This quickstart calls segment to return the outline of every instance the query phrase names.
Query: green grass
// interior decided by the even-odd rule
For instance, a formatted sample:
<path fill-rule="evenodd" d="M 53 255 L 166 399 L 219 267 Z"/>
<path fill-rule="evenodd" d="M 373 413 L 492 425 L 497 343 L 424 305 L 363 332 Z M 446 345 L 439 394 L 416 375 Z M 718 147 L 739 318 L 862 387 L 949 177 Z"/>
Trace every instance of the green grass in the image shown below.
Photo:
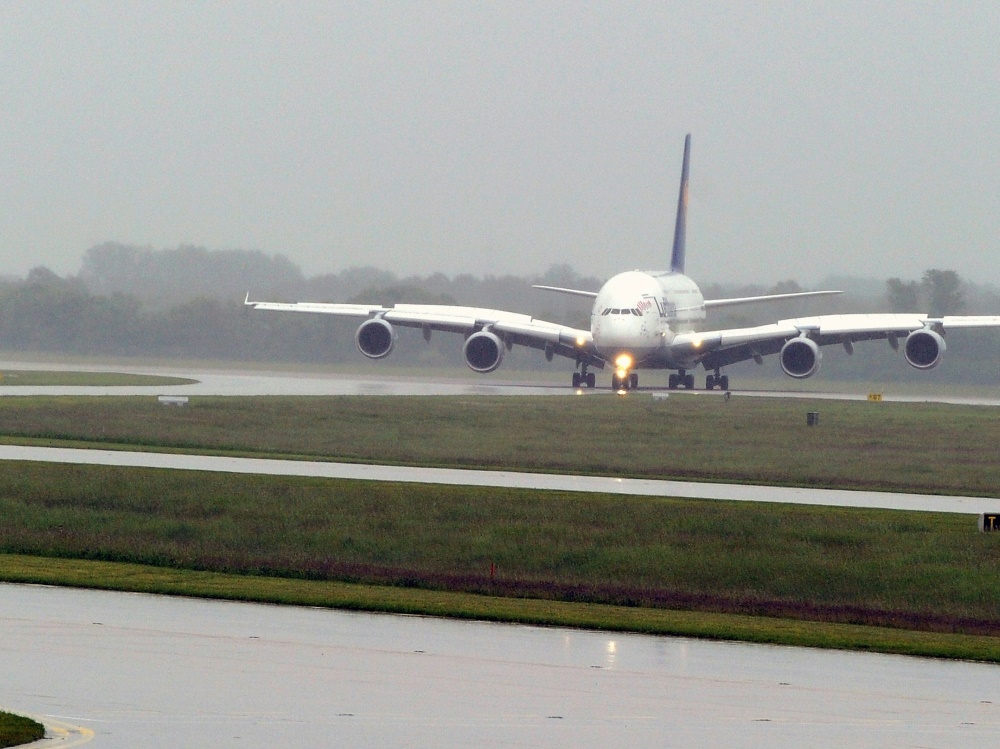
<path fill-rule="evenodd" d="M 6 554 L 2 578 L 306 604 L 322 589 L 323 605 L 875 650 L 995 660 L 1000 636 L 1000 547 L 993 535 L 979 534 L 970 516 L 479 488 L 240 475 L 109 467 L 4 463 L 0 478 L 0 553 Z M 188 409 L 167 409 L 151 398 L 0 398 L 0 436 L 6 441 L 437 465 L 522 469 L 1000 496 L 1000 469 L 995 458 L 1000 426 L 993 409 L 941 405 L 673 397 L 663 402 L 634 393 L 624 398 L 193 398 Z M 46 581 L 23 572 L 28 558 L 62 559 Z M 102 579 L 112 568 L 72 560 L 130 563 L 123 582 Z M 808 410 L 822 411 L 821 427 L 805 426 Z"/>
<path fill-rule="evenodd" d="M 994 584 L 1000 564 L 1000 544 L 992 534 L 979 534 L 971 516 L 517 490 L 207 473 L 132 468 L 7 463 L 0 477 L 0 553 L 127 562 L 169 568 L 388 585 L 499 596 L 754 615 L 971 634 L 1000 635 L 1000 587 Z"/>
<path fill-rule="evenodd" d="M 27 370 L 0 370 L 0 386 L 111 386 L 167 386 L 196 384 L 196 380 L 186 378 L 124 373 L 71 371 Z"/>
<path fill-rule="evenodd" d="M 29 718 L 0 711 L 0 747 L 11 747 L 29 743 L 42 739 L 46 733 L 43 725 Z"/>
<path fill-rule="evenodd" d="M 80 560 L 46 559 L 13 555 L 0 555 L 0 578 L 10 581 L 279 604 L 423 615 L 550 626 L 558 626 L 826 648 L 849 649 L 922 656 L 1000 662 L 1000 637 L 922 632 L 846 624 L 787 620 L 775 618 L 514 598 L 406 588 L 157 568 L 142 565 Z"/>
<path fill-rule="evenodd" d="M 565 472 L 987 496 L 1000 496 L 1000 466 L 994 447 L 1000 443 L 1000 420 L 995 409 L 957 405 L 850 402 L 678 396 L 660 402 L 640 393 L 624 397 L 453 397 L 193 398 L 188 409 L 166 409 L 153 398 L 0 398 L 0 439 L 11 442 L 88 443 L 105 447 L 190 450 L 370 462 Z M 820 427 L 806 427 L 806 412 L 821 411 Z"/>

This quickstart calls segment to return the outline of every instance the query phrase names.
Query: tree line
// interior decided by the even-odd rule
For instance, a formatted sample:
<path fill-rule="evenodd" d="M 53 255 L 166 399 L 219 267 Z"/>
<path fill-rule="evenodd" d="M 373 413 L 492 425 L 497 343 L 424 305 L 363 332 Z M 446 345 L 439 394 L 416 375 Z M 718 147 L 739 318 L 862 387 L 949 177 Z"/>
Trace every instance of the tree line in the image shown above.
<path fill-rule="evenodd" d="M 543 319 L 579 327 L 588 327 L 590 301 L 531 289 L 532 283 L 597 290 L 604 279 L 579 275 L 568 265 L 556 265 L 536 277 L 447 275 L 399 277 L 385 270 L 367 267 L 308 277 L 288 258 L 247 251 L 213 251 L 193 246 L 163 250 L 108 243 L 87 250 L 79 274 L 63 277 L 42 266 L 32 269 L 25 277 L 0 280 L 0 348 L 7 351 L 258 362 L 356 363 L 364 360 L 352 342 L 358 321 L 327 316 L 252 312 L 243 307 L 244 295 L 275 301 L 339 301 L 390 304 L 401 302 L 472 305 L 522 311 Z M 847 279 L 827 279 L 821 286 L 846 288 L 845 296 L 726 310 L 709 316 L 710 327 L 738 327 L 803 315 L 866 311 L 916 311 L 943 314 L 986 314 L 1000 312 L 1000 291 L 993 287 L 970 284 L 951 270 L 930 269 L 919 281 Z M 949 336 L 945 365 L 931 373 L 913 373 L 885 343 L 860 344 L 852 358 L 832 347 L 824 350 L 824 373 L 838 378 L 893 379 L 928 378 L 967 382 L 996 382 L 1000 348 L 1000 334 L 988 331 L 956 331 Z M 399 344 L 385 365 L 462 366 L 460 336 L 441 334 L 426 343 L 418 331 L 401 330 Z M 710 284 L 703 288 L 707 299 L 805 290 L 796 281 L 784 281 L 774 285 Z M 516 348 L 504 365 L 529 369 L 554 367 L 536 352 Z M 767 366 L 739 365 L 756 376 L 778 374 L 777 364 L 769 361 Z"/>

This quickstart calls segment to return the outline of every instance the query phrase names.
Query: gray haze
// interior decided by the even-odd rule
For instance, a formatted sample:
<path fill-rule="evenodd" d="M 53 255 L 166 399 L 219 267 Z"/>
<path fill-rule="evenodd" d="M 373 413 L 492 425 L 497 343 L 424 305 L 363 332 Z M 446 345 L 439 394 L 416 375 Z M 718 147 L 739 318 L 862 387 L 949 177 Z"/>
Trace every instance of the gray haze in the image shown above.
<path fill-rule="evenodd" d="M 702 280 L 766 282 L 791 277 L 808 283 L 829 274 L 916 278 L 928 267 L 950 267 L 974 281 L 1000 284 L 1000 3 L 576 3 L 30 2 L 0 4 L 0 274 L 20 274 L 41 263 L 62 274 L 77 272 L 84 249 L 108 240 L 166 248 L 186 244 L 284 253 L 311 275 L 369 263 L 401 273 L 537 273 L 558 262 L 602 278 L 626 267 L 663 267 L 672 232 L 683 135 L 694 134 L 687 273 Z"/>

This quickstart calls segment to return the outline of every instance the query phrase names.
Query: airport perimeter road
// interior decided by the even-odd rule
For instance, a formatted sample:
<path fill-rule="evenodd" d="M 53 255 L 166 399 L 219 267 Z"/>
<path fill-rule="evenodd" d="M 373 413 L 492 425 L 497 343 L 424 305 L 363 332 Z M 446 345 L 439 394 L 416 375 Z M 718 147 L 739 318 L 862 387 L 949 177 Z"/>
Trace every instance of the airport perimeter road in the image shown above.
<path fill-rule="evenodd" d="M 998 511 L 1000 500 L 975 497 L 961 497 L 725 484 L 477 470 L 407 467 L 345 463 L 262 459 L 156 453 L 1 445 L 0 460 L 10 460 L 196 470 L 219 472 L 373 480 L 472 486 L 502 487 L 668 497 L 785 503 L 864 508 L 877 508 L 974 514 Z"/>
<path fill-rule="evenodd" d="M 79 726 L 96 734 L 87 748 L 118 749 L 233 746 L 246 748 L 345 746 L 354 747 L 716 747 L 992 747 L 1000 733 L 1000 668 L 989 665 L 840 652 L 355 613 L 17 585 L 0 585 L 0 707 Z"/>

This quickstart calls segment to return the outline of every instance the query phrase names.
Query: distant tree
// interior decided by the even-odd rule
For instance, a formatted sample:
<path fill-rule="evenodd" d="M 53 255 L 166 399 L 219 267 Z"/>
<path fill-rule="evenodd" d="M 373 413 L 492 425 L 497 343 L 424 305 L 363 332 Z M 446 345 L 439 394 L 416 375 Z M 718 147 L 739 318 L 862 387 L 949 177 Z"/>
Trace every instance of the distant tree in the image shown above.
<path fill-rule="evenodd" d="M 886 295 L 891 311 L 897 313 L 918 311 L 920 306 L 920 298 L 921 284 L 915 281 L 906 282 L 894 277 L 886 280 Z"/>
<path fill-rule="evenodd" d="M 347 301 L 348 303 L 361 304 L 378 304 L 389 306 L 401 303 L 414 304 L 424 304 L 453 305 L 457 303 L 451 295 L 429 292 L 422 288 L 406 284 L 401 284 L 378 289 L 370 288 L 363 291 Z"/>
<path fill-rule="evenodd" d="M 570 264 L 563 263 L 551 265 L 545 273 L 539 278 L 539 283 L 547 285 L 566 287 L 572 286 L 577 280 L 578 276 Z"/>
<path fill-rule="evenodd" d="M 781 281 L 774 285 L 767 293 L 770 294 L 778 294 L 799 293 L 805 291 L 799 283 L 790 279 Z"/>
<path fill-rule="evenodd" d="M 108 242 L 91 248 L 84 255 L 79 278 L 93 294 L 125 294 L 137 296 L 146 304 L 160 308 L 181 304 L 200 298 L 211 298 L 221 301 L 241 298 L 247 290 L 256 296 L 292 294 L 305 283 L 300 268 L 281 255 L 270 256 L 258 251 L 233 250 L 211 251 L 201 247 L 183 246 L 173 249 L 155 250 Z"/>
<path fill-rule="evenodd" d="M 922 284 L 927 291 L 930 304 L 929 314 L 936 316 L 956 314 L 964 309 L 965 305 L 964 295 L 961 289 L 962 281 L 956 272 L 952 270 L 929 269 L 924 273 Z"/>

